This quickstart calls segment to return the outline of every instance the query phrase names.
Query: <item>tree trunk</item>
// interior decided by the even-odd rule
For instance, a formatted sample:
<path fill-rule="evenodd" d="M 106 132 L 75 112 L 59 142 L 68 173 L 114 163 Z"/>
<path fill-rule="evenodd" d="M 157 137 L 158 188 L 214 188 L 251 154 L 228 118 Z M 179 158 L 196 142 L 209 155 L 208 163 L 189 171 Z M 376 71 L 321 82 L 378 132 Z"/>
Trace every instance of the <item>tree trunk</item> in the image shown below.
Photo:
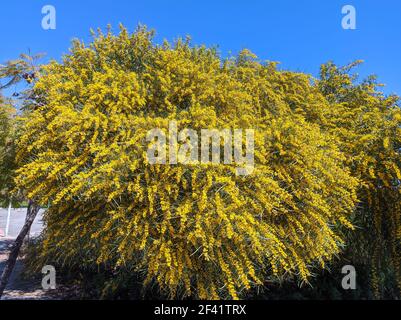
<path fill-rule="evenodd" d="M 11 275 L 18 257 L 21 247 L 26 236 L 29 232 L 32 224 L 40 208 L 34 202 L 30 200 L 28 206 L 26 219 L 24 225 L 14 243 L 12 247 L 7 261 L 0 280 L 0 299 Z"/>

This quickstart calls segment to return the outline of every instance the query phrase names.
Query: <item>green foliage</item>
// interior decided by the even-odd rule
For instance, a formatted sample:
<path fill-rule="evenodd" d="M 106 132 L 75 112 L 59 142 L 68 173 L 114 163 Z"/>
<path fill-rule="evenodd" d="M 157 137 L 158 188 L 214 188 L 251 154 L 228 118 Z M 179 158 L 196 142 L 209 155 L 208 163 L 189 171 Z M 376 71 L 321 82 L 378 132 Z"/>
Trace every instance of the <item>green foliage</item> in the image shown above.
<path fill-rule="evenodd" d="M 4 97 L 3 98 L 0 93 L 0 206 L 4 206 L 8 204 L 11 198 L 11 190 L 13 187 L 13 175 L 15 167 L 15 150 L 13 142 L 13 138 L 14 132 L 13 124 L 14 122 L 12 118 L 13 114 L 13 109 L 9 104 Z"/>
<path fill-rule="evenodd" d="M 39 73 L 39 69 L 35 64 L 36 60 L 40 58 L 43 54 L 33 55 L 21 54 L 19 59 L 9 61 L 4 65 L 0 65 L 0 79 L 6 84 L 0 84 L 0 90 L 16 85 L 22 82 L 25 84 L 24 90 L 17 92 L 15 91 L 11 98 L 4 98 L 0 91 L 0 206 L 4 206 L 9 204 L 11 199 L 14 206 L 20 206 L 24 200 L 24 194 L 19 192 L 15 193 L 15 186 L 14 182 L 15 172 L 17 165 L 15 160 L 16 156 L 16 148 L 15 143 L 18 133 L 18 120 L 16 116 L 17 111 L 15 107 L 19 105 L 18 101 L 22 101 L 22 106 L 34 103 L 40 103 L 38 97 L 33 98 L 31 94 L 31 88 Z"/>

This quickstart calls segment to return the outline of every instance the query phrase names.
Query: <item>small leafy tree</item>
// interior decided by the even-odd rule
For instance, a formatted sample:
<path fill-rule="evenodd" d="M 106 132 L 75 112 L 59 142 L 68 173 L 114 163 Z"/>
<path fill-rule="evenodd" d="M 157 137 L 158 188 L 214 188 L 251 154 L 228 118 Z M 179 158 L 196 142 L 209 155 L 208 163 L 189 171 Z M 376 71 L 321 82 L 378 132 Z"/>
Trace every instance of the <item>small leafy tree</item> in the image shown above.
<path fill-rule="evenodd" d="M 36 60 L 43 56 L 41 54 L 35 55 L 21 54 L 19 59 L 9 61 L 4 65 L 0 65 L 0 78 L 4 84 L 0 83 L 0 90 L 8 88 L 13 85 L 17 85 L 21 82 L 25 84 L 23 91 L 13 93 L 12 98 L 6 98 L 2 96 L 0 91 L 0 203 L 9 201 L 11 197 L 11 192 L 14 188 L 14 172 L 16 168 L 15 157 L 15 142 L 17 135 L 17 128 L 18 122 L 16 116 L 16 106 L 18 105 L 22 106 L 37 102 L 39 97 L 33 97 L 30 89 L 34 81 L 37 77 L 39 73 L 39 69 L 35 64 Z"/>
<path fill-rule="evenodd" d="M 0 204 L 10 202 L 11 199 L 18 200 L 24 199 L 25 194 L 22 192 L 15 193 L 14 177 L 17 164 L 15 160 L 15 146 L 17 130 L 16 123 L 12 117 L 11 99 L 6 104 L 3 97 L 0 94 Z M 8 87 L 25 79 L 28 85 L 28 89 L 21 93 L 25 103 L 30 103 L 37 100 L 31 96 L 30 86 L 36 78 L 36 68 L 33 61 L 40 56 L 32 57 L 28 55 L 21 55 L 20 59 L 9 62 L 4 66 L 0 66 L 0 79 L 4 79 L 8 82 L 0 87 L 0 89 Z M 14 267 L 24 240 L 39 210 L 39 208 L 33 200 L 29 199 L 25 222 L 10 251 L 9 256 L 1 275 L 0 282 L 0 298 L 5 289 Z M 12 96 L 20 96 L 18 92 Z"/>
<path fill-rule="evenodd" d="M 14 159 L 14 151 L 13 136 L 14 130 L 13 125 L 13 121 L 12 117 L 14 113 L 13 109 L 3 96 L 2 97 L 0 93 L 0 206 L 7 206 L 11 198 L 11 191 L 13 183 Z"/>

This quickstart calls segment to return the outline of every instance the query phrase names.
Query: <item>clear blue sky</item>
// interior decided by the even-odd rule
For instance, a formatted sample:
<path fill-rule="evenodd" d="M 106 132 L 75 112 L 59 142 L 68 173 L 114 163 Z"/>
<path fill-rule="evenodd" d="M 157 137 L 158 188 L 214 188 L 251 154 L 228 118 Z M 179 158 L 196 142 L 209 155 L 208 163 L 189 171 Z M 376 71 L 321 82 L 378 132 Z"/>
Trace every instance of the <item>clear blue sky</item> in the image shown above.
<path fill-rule="evenodd" d="M 24 0 L 14 1 L 9 0 L 1 2 L 0 21 L 0 63 L 13 58 L 22 52 L 47 52 L 47 58 L 59 59 L 69 48 L 71 39 L 76 37 L 86 41 L 90 41 L 89 28 L 104 27 L 110 22 L 117 31 L 120 21 L 132 32 L 139 22 L 157 30 L 156 42 L 165 39 L 172 40 L 178 36 L 191 35 L 194 44 L 218 45 L 222 54 L 235 53 L 247 47 L 263 60 L 281 61 L 281 68 L 305 72 L 316 75 L 320 64 L 330 60 L 342 65 L 357 59 L 364 59 L 366 64 L 360 70 L 360 75 L 377 74 L 380 81 L 387 85 L 385 92 L 401 94 L 401 0 L 395 0 L 263 0 L 249 0 L 245 1 L 227 0 L 200 1 L 180 0 L 161 1 L 149 0 L 133 1 L 123 0 L 63 0 Z M 42 15 L 41 7 L 48 4 L 55 6 L 57 14 L 57 30 L 43 30 L 41 26 Z M 343 30 L 341 26 L 342 15 L 341 8 L 349 3 L 356 8 L 357 18 L 357 30 Z"/>

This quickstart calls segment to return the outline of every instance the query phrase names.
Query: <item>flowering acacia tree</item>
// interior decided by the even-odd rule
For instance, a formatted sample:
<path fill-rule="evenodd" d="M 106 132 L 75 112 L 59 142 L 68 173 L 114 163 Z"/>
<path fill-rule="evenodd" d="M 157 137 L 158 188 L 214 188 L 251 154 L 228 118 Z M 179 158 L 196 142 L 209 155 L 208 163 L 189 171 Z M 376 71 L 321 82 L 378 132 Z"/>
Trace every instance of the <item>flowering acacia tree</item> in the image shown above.
<path fill-rule="evenodd" d="M 189 295 L 201 298 L 238 298 L 248 289 L 271 279 L 294 277 L 307 282 L 314 266 L 324 266 L 344 245 L 344 229 L 353 229 L 350 219 L 357 202 L 357 192 L 362 176 L 352 164 L 358 161 L 347 147 L 349 128 L 343 128 L 340 117 L 341 109 L 332 111 L 333 106 L 346 107 L 342 102 L 328 99 L 323 83 L 312 84 L 309 75 L 278 71 L 273 63 L 261 64 L 251 52 L 245 50 L 235 58 L 222 60 L 213 48 L 191 47 L 188 41 L 180 40 L 173 44 L 153 45 L 151 32 L 141 27 L 131 36 L 123 27 L 119 35 L 99 34 L 88 47 L 77 40 L 62 63 L 53 62 L 45 66 L 33 92 L 40 102 L 29 107 L 18 143 L 18 186 L 44 205 L 50 205 L 45 217 L 46 227 L 38 265 L 51 261 L 67 267 L 103 265 L 118 275 L 125 270 L 135 270 L 143 274 L 145 284 L 153 282 L 171 297 Z M 147 161 L 146 133 L 153 128 L 167 128 L 170 120 L 176 120 L 179 128 L 208 129 L 238 128 L 255 130 L 255 169 L 250 176 L 236 176 L 234 165 L 206 164 L 150 165 Z"/>

